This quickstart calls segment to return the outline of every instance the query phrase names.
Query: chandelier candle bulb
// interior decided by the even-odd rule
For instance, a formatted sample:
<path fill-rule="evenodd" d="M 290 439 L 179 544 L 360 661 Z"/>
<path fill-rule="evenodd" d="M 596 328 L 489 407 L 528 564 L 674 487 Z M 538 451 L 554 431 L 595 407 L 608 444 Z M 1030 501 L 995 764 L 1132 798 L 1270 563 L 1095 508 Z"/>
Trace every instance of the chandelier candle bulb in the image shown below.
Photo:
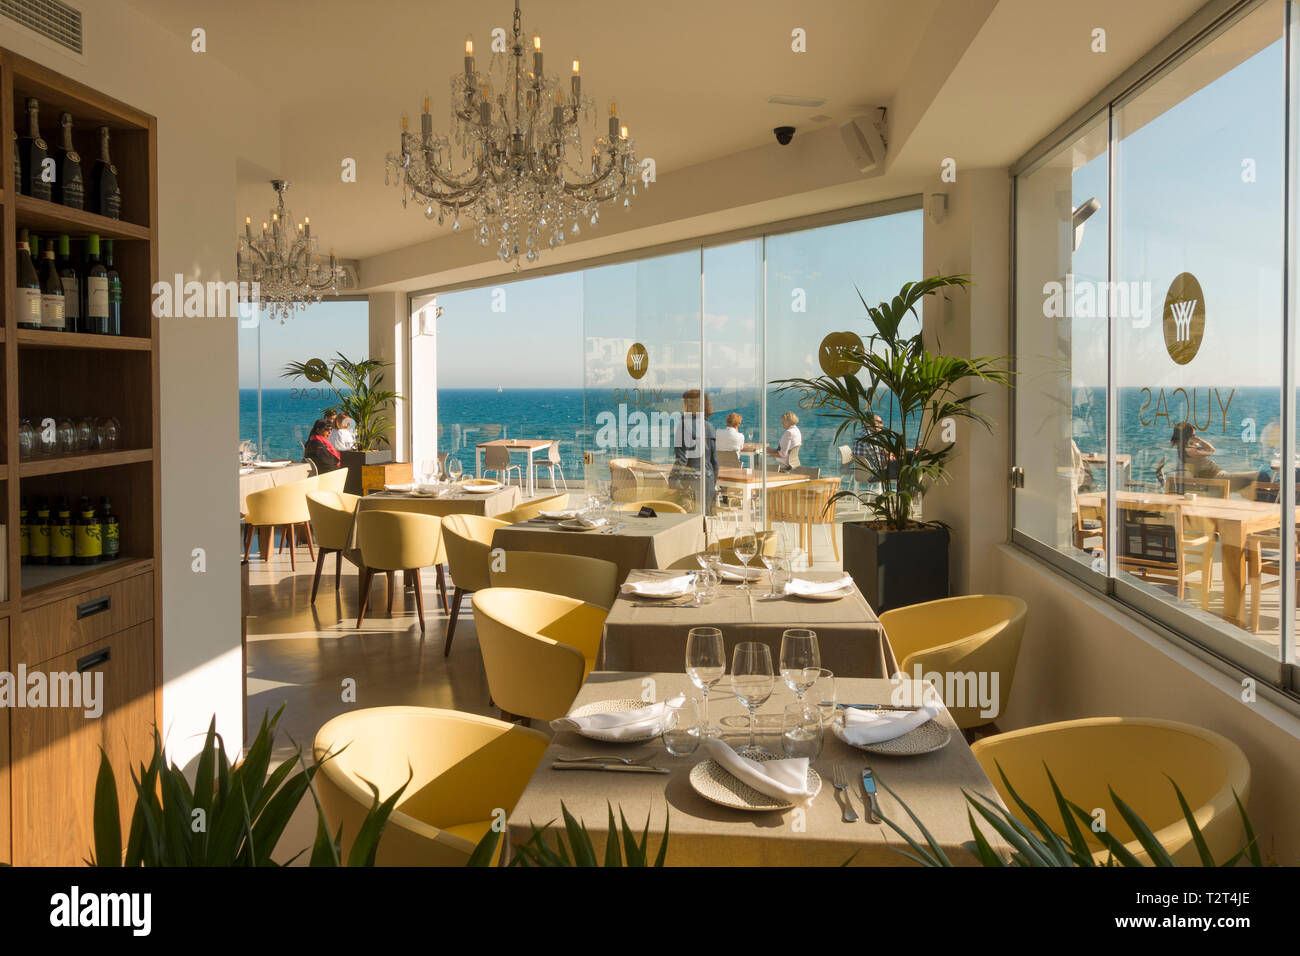
<path fill-rule="evenodd" d="M 251 217 L 246 217 L 245 224 L 245 236 L 251 241 L 252 236 L 251 229 Z"/>
<path fill-rule="evenodd" d="M 574 103 L 575 115 L 580 106 L 580 90 L 581 86 L 580 65 L 579 60 L 575 58 L 572 63 L 571 90 L 572 96 Z"/>
<path fill-rule="evenodd" d="M 543 55 L 541 49 L 541 40 L 540 36 L 534 36 L 533 40 L 534 52 L 534 72 L 535 76 L 539 81 L 543 73 Z"/>

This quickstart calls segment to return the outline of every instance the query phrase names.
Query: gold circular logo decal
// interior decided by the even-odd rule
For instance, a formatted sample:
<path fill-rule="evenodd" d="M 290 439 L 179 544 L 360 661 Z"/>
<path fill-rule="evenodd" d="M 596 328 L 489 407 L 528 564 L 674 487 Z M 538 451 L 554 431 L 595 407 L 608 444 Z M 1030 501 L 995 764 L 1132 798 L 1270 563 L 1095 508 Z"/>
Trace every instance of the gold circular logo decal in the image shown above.
<path fill-rule="evenodd" d="M 861 367 L 861 363 L 852 360 L 849 356 L 864 349 L 864 344 L 858 335 L 852 332 L 832 332 L 823 339 L 818 352 L 819 364 L 826 375 L 832 377 L 842 377 L 855 374 Z"/>
<path fill-rule="evenodd" d="M 328 374 L 328 369 L 325 363 L 320 358 L 314 358 L 304 364 L 304 375 L 309 381 L 318 382 L 325 380 Z"/>
<path fill-rule="evenodd" d="M 649 359 L 648 351 L 642 343 L 634 343 L 628 350 L 626 361 L 627 371 L 633 379 L 638 380 L 644 377 L 648 370 Z"/>
<path fill-rule="evenodd" d="M 1168 290 L 1163 307 L 1163 330 L 1166 347 L 1171 359 L 1179 365 L 1186 365 L 1196 356 L 1203 339 L 1205 324 L 1205 306 L 1203 293 L 1198 281 L 1192 274 L 1185 272 L 1175 277 Z"/>

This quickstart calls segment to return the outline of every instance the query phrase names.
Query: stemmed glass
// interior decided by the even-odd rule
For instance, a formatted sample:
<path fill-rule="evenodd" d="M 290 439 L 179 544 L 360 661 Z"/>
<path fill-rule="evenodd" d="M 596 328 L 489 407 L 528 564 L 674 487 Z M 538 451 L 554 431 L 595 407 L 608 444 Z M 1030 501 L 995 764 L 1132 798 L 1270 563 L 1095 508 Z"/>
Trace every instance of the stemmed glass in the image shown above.
<path fill-rule="evenodd" d="M 749 530 L 736 535 L 733 540 L 733 552 L 744 567 L 745 571 L 740 587 L 741 590 L 752 590 L 749 580 L 748 569 L 750 561 L 759 553 L 758 537 Z"/>
<path fill-rule="evenodd" d="M 704 551 L 697 556 L 697 561 L 702 567 L 711 571 L 721 578 L 721 565 L 722 551 L 720 539 L 715 534 L 711 534 L 707 537 Z"/>
<path fill-rule="evenodd" d="M 463 465 L 458 459 L 448 456 L 446 467 L 448 477 L 454 482 L 459 481 L 463 473 Z"/>
<path fill-rule="evenodd" d="M 780 580 L 781 590 L 778 590 L 778 577 L 784 577 L 780 572 L 789 570 L 788 559 L 786 555 L 784 546 L 779 537 L 771 546 L 761 550 L 760 559 L 769 572 L 770 587 L 767 595 L 770 599 L 783 596 L 785 580 Z"/>
<path fill-rule="evenodd" d="M 429 484 L 436 482 L 440 476 L 441 470 L 439 463 L 437 459 L 421 461 L 421 473 L 424 483 Z"/>
<path fill-rule="evenodd" d="M 708 714 L 709 690 L 724 677 L 726 667 L 725 650 L 722 633 L 717 627 L 698 627 L 689 629 L 686 650 L 686 672 L 692 683 L 702 691 L 701 736 L 720 736 L 720 728 L 710 725 Z"/>
<path fill-rule="evenodd" d="M 734 648 L 731 675 L 731 684 L 733 692 L 749 713 L 749 745 L 737 751 L 740 755 L 750 757 L 765 754 L 764 750 L 755 745 L 756 714 L 758 709 L 771 696 L 775 682 L 770 651 L 766 644 L 755 642 L 743 642 Z"/>
<path fill-rule="evenodd" d="M 780 671 L 782 679 L 795 693 L 802 704 L 804 693 L 821 677 L 819 644 L 814 630 L 801 628 L 791 628 L 783 632 L 780 650 Z"/>

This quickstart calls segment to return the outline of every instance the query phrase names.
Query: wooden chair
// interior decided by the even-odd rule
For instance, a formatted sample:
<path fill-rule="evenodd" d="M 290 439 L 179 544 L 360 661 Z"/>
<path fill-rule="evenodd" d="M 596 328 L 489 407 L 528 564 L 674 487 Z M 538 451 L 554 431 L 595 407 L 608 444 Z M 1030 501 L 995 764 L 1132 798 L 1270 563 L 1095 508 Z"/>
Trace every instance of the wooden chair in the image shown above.
<path fill-rule="evenodd" d="M 1201 608 L 1208 611 L 1209 595 L 1213 585 L 1213 561 L 1216 537 L 1213 527 L 1204 520 L 1184 517 L 1182 504 L 1168 510 L 1152 511 L 1152 506 L 1129 502 L 1116 502 L 1121 512 L 1117 560 L 1119 568 L 1147 580 L 1151 579 L 1175 583 L 1177 599 L 1184 599 L 1188 574 L 1200 573 Z"/>
<path fill-rule="evenodd" d="M 612 510 L 622 513 L 636 513 L 644 506 L 648 506 L 654 509 L 657 514 L 686 514 L 686 509 L 673 501 L 658 499 L 646 499 L 617 503 Z"/>
<path fill-rule="evenodd" d="M 1165 492 L 1171 494 L 1187 494 L 1192 493 L 1208 497 L 1225 499 L 1229 497 L 1230 489 L 1230 479 L 1224 478 L 1199 478 L 1175 475 L 1165 477 Z"/>
<path fill-rule="evenodd" d="M 831 539 L 836 559 L 840 559 L 839 543 L 835 530 L 835 509 L 830 500 L 840 489 L 841 478 L 812 479 L 788 488 L 779 488 L 769 492 L 768 507 L 770 520 L 796 524 L 799 528 L 799 547 L 807 552 L 811 561 L 814 527 L 820 524 L 830 525 Z"/>
<path fill-rule="evenodd" d="M 1262 596 L 1262 591 L 1266 588 L 1279 586 L 1281 573 L 1281 534 L 1277 531 L 1251 534 L 1246 540 L 1247 578 L 1250 609 L 1249 622 L 1252 633 L 1259 631 Z M 1297 583 L 1300 584 L 1300 561 L 1295 565 L 1297 573 Z M 1275 580 L 1265 582 L 1262 577 L 1266 574 L 1273 576 Z"/>
<path fill-rule="evenodd" d="M 717 450 L 716 455 L 719 468 L 737 468 L 741 467 L 741 460 L 738 452 L 727 450 Z"/>

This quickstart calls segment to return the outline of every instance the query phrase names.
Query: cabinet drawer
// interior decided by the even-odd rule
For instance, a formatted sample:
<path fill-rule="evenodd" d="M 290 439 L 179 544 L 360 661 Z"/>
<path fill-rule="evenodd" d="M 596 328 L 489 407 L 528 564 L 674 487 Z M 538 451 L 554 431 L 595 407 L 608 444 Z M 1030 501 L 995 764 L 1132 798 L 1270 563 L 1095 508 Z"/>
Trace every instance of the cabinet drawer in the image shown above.
<path fill-rule="evenodd" d="M 153 618 L 154 603 L 153 572 L 148 572 L 24 612 L 11 649 L 11 666 L 22 664 L 33 665 L 84 646 Z"/>

